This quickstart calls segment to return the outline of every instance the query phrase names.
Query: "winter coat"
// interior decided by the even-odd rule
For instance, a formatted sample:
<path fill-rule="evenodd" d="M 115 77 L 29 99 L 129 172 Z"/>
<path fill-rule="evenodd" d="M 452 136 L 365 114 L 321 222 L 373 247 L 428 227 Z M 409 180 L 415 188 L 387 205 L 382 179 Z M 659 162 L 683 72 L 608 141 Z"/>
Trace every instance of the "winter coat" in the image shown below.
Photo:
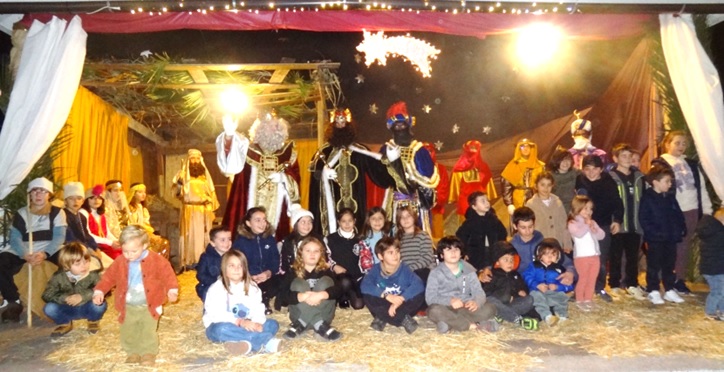
<path fill-rule="evenodd" d="M 624 215 L 624 208 L 623 203 L 619 195 L 616 183 L 608 173 L 602 172 L 600 178 L 594 181 L 590 181 L 585 175 L 579 175 L 576 180 L 576 190 L 579 195 L 586 195 L 592 200 L 594 207 L 592 219 L 596 221 L 600 227 L 604 228 L 609 227 L 613 222 L 622 223 Z"/>
<path fill-rule="evenodd" d="M 709 215 L 704 215 L 697 225 L 696 232 L 700 240 L 700 273 L 706 275 L 720 275 L 724 274 L 724 224 L 715 218 Z"/>
<path fill-rule="evenodd" d="M 400 295 L 407 301 L 425 292 L 425 286 L 422 281 L 407 265 L 401 263 L 396 271 L 387 277 L 382 273 L 381 264 L 375 264 L 371 270 L 364 277 L 361 283 L 361 292 L 365 295 L 370 295 L 374 297 L 380 297 L 384 294 Z"/>
<path fill-rule="evenodd" d="M 510 303 L 512 299 L 520 297 L 519 293 L 521 290 L 528 293 L 528 289 L 522 275 L 518 271 L 514 270 L 507 272 L 500 268 L 496 268 L 492 270 L 492 278 L 490 282 L 484 284 L 483 288 L 487 296 L 491 297 L 495 297 L 505 304 Z"/>
<path fill-rule="evenodd" d="M 425 292 L 425 298 L 428 305 L 435 304 L 450 306 L 451 298 L 458 298 L 464 303 L 473 300 L 477 303 L 478 307 L 484 305 L 486 301 L 486 296 L 477 277 L 476 269 L 467 262 L 459 261 L 462 265 L 462 269 L 460 275 L 454 275 L 444 262 L 440 264 L 431 271 L 429 275 Z"/>
<path fill-rule="evenodd" d="M 537 286 L 541 284 L 555 284 L 558 286 L 556 291 L 561 292 L 567 292 L 572 291 L 574 287 L 571 285 L 568 286 L 561 284 L 557 277 L 567 271 L 560 263 L 552 263 L 546 267 L 539 261 L 534 261 L 523 273 L 523 277 L 528 287 L 531 291 L 538 291 Z"/>
<path fill-rule="evenodd" d="M 507 236 L 507 231 L 505 227 L 495 214 L 492 209 L 483 216 L 480 216 L 472 207 L 468 207 L 465 215 L 466 219 L 464 223 L 458 228 L 456 235 L 464 244 L 468 257 L 468 261 L 476 270 L 480 270 L 486 267 L 491 267 L 494 263 L 490 249 L 495 242 L 506 240 Z"/>
<path fill-rule="evenodd" d="M 100 276 L 99 271 L 92 271 L 86 276 L 75 283 L 72 283 L 65 270 L 62 268 L 55 272 L 47 284 L 45 290 L 42 295 L 42 299 L 47 303 L 54 303 L 63 305 L 67 305 L 65 301 L 66 297 L 76 294 L 81 295 L 82 300 L 79 305 L 83 305 L 92 299 L 94 288 L 100 280 Z"/>
<path fill-rule="evenodd" d="M 199 261 L 196 267 L 196 276 L 198 283 L 195 288 L 197 294 L 200 298 L 203 301 L 210 286 L 218 280 L 221 274 L 221 256 L 211 244 L 208 244 L 204 253 L 201 254 Z"/>
<path fill-rule="evenodd" d="M 680 242 L 687 232 L 685 223 L 684 216 L 674 195 L 666 193 L 657 193 L 652 187 L 643 192 L 640 204 L 639 217 L 639 221 L 643 231 L 643 239 L 647 242 Z"/>
<path fill-rule="evenodd" d="M 236 249 L 242 252 L 246 257 L 248 262 L 249 272 L 252 275 L 257 275 L 268 270 L 274 275 L 278 273 L 280 266 L 280 256 L 274 235 L 265 237 L 260 234 L 250 238 L 242 235 L 239 235 L 232 245 L 232 249 Z"/>

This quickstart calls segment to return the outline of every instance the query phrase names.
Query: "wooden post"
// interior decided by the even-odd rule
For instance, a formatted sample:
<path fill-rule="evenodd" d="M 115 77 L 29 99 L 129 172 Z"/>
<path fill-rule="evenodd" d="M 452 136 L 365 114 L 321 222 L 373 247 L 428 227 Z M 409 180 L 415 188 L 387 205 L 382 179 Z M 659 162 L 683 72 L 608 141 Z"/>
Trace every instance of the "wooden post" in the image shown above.
<path fill-rule="evenodd" d="M 27 324 L 28 328 L 32 328 L 32 264 L 28 263 L 28 288 L 27 311 Z M 26 197 L 27 199 L 27 215 L 28 219 L 27 223 L 27 227 L 29 238 L 29 256 L 32 256 L 33 252 L 33 234 L 32 213 L 30 213 L 30 196 L 29 192 Z"/>
<path fill-rule="evenodd" d="M 324 136 L 326 123 L 327 122 L 326 97 L 321 81 L 317 81 L 317 87 L 319 94 L 319 99 L 315 103 L 317 111 L 317 135 L 318 147 L 320 147 L 324 144 L 325 140 Z"/>

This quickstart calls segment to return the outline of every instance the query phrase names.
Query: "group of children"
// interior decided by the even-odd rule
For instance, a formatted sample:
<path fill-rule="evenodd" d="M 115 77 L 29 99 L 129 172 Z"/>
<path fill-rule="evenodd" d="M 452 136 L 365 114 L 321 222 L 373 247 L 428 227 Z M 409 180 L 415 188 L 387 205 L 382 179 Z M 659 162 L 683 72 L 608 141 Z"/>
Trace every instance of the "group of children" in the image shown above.
<path fill-rule="evenodd" d="M 434 247 L 430 234 L 419 229 L 417 211 L 409 206 L 398 209 L 393 227 L 382 207 L 370 208 L 359 235 L 353 210 L 343 209 L 337 215 L 339 229 L 324 238 L 313 232 L 314 216 L 296 204 L 291 209 L 292 233 L 278 245 L 263 208 L 251 208 L 244 217 L 234 241 L 230 230 L 220 226 L 210 230 L 210 242 L 197 267 L 197 294 L 204 303 L 203 323 L 209 340 L 222 343 L 236 356 L 258 351 L 279 352 L 284 339 L 294 339 L 309 331 L 322 341 L 338 341 L 343 335 L 332 326 L 337 307 L 359 309 L 366 307 L 374 317 L 370 328 L 381 332 L 389 324 L 412 334 L 419 327 L 415 317 L 425 313 L 440 332 L 476 330 L 496 332 L 504 320 L 528 330 L 536 330 L 540 319 L 551 327 L 569 319 L 568 303 L 571 297 L 582 312 L 595 310 L 594 295 L 607 302 L 626 292 L 640 300 L 649 299 L 652 303 L 681 302 L 685 287 L 677 285 L 679 251 L 676 245 L 692 232 L 672 187 L 680 183 L 676 167 L 655 162 L 646 176 L 631 164 L 634 151 L 625 144 L 613 148 L 614 166 L 606 172 L 601 158 L 593 154 L 582 159 L 582 172 L 570 181 L 572 158 L 560 153 L 553 163 L 556 168 L 536 176 L 536 194 L 513 212 L 511 222 L 515 232 L 511 238 L 493 210 L 485 192 L 473 192 L 469 197 L 466 219 L 455 235 L 442 238 Z M 115 306 L 119 314 L 121 343 L 128 356 L 126 362 L 153 365 L 158 349 L 157 326 L 164 302 L 176 302 L 179 287 L 169 262 L 149 249 L 148 229 L 135 223 L 126 226 L 116 240 L 103 220 L 103 200 L 94 187 L 86 199 L 91 236 L 102 250 L 118 254 L 102 276 L 89 268 L 93 252 L 90 240 L 66 243 L 56 256 L 60 269 L 49 282 L 44 293 L 45 313 L 59 325 L 53 335 L 67 334 L 76 319 L 88 319 L 88 332 L 99 332 L 98 322 L 106 311 L 105 294 L 115 287 Z M 722 320 L 724 281 L 724 208 L 702 217 L 696 229 L 701 241 L 701 271 L 711 287 L 704 312 L 709 319 Z M 276 309 L 287 306 L 291 326 L 278 338 L 279 322 L 269 318 L 272 298 Z M 642 236 L 647 248 L 646 292 L 638 284 L 638 262 Z M 65 200 L 71 213 L 81 207 L 77 200 Z M 604 290 L 607 277 L 611 292 Z"/>

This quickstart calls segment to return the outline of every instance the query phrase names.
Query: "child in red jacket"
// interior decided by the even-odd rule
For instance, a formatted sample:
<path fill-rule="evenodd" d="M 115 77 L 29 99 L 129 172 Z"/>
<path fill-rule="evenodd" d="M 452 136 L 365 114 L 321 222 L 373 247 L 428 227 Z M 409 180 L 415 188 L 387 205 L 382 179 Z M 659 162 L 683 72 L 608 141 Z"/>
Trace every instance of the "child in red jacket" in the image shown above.
<path fill-rule="evenodd" d="M 139 225 L 130 225 L 122 230 L 120 237 L 123 252 L 106 271 L 94 291 L 93 302 L 101 305 L 105 294 L 115 287 L 115 307 L 119 314 L 121 345 L 128 355 L 125 363 L 154 366 L 159 345 L 157 331 L 159 318 L 162 313 L 162 306 L 166 299 L 170 302 L 176 302 L 178 295 L 178 284 L 175 274 L 168 261 L 156 253 L 148 250 L 149 237 L 146 231 Z"/>

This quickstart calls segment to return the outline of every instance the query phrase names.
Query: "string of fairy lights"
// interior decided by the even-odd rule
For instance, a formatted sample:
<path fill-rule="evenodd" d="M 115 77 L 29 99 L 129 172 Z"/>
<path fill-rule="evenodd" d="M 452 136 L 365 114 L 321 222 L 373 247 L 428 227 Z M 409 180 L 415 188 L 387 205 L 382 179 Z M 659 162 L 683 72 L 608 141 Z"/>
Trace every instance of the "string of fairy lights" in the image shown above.
<path fill-rule="evenodd" d="M 496 2 L 468 4 L 466 1 L 438 3 L 423 1 L 416 7 L 401 5 L 397 5 L 393 2 L 363 1 L 348 2 L 343 0 L 326 2 L 305 6 L 292 6 L 270 2 L 265 3 L 240 1 L 222 2 L 209 5 L 207 1 L 203 7 L 197 6 L 192 2 L 186 2 L 182 0 L 168 5 L 145 7 L 133 7 L 126 10 L 133 14 L 160 15 L 169 12 L 187 12 L 191 14 L 206 14 L 210 12 L 225 11 L 237 13 L 241 12 L 258 13 L 262 11 L 291 12 L 345 11 L 352 10 L 379 11 L 396 11 L 420 14 L 422 12 L 441 12 L 453 14 L 487 13 L 518 14 L 572 13 L 577 11 L 576 5 L 567 5 L 563 2 L 553 3 L 506 3 Z"/>

